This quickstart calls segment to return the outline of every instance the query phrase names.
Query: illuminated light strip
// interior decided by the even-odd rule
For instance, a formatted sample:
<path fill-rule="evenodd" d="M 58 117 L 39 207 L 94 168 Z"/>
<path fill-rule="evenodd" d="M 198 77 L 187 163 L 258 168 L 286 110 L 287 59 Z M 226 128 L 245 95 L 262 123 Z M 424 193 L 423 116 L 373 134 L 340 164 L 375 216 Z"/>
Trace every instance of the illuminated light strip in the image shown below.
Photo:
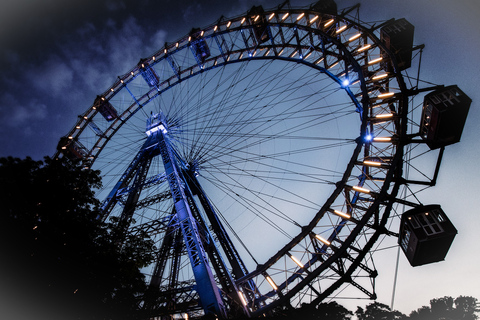
<path fill-rule="evenodd" d="M 316 238 L 323 243 L 328 246 L 330 245 L 330 242 L 327 240 L 318 235 L 315 235 Z"/>
<path fill-rule="evenodd" d="M 392 113 L 388 113 L 390 114 L 379 114 L 375 116 L 376 118 L 381 119 L 390 118 L 394 116 Z"/>
<path fill-rule="evenodd" d="M 371 60 L 367 63 L 370 65 L 372 65 L 380 62 L 384 59 L 381 57 L 377 58 L 373 60 Z"/>
<path fill-rule="evenodd" d="M 352 189 L 358 192 L 369 194 L 371 191 L 365 188 L 357 186 L 352 186 Z"/>
<path fill-rule="evenodd" d="M 263 57 L 268 56 L 271 51 L 271 49 L 268 49 L 264 55 L 265 56 Z"/>
<path fill-rule="evenodd" d="M 271 20 L 275 15 L 275 13 L 273 13 L 269 16 L 268 20 Z"/>
<path fill-rule="evenodd" d="M 347 25 L 345 25 L 343 26 L 337 30 L 336 29 L 336 34 L 338 34 L 346 30 L 347 29 Z"/>
<path fill-rule="evenodd" d="M 228 29 L 231 25 L 232 23 L 233 22 L 229 21 L 226 26 Z"/>
<path fill-rule="evenodd" d="M 337 210 L 333 210 L 333 213 L 341 217 L 346 219 L 350 219 L 351 217 L 350 215 L 341 211 Z"/>
<path fill-rule="evenodd" d="M 200 36 L 202 36 L 203 37 L 205 32 L 206 31 L 202 30 Z"/>
<path fill-rule="evenodd" d="M 396 94 L 393 92 L 387 92 L 382 94 L 381 94 L 376 97 L 379 99 L 383 99 L 387 98 L 392 97 Z"/>
<path fill-rule="evenodd" d="M 214 28 L 214 31 L 217 31 L 218 27 L 217 24 Z M 190 41 L 190 40 L 189 39 L 189 41 Z"/>
<path fill-rule="evenodd" d="M 296 20 L 298 21 L 302 19 L 304 17 L 305 13 L 303 13 L 299 15 Z"/>
<path fill-rule="evenodd" d="M 285 13 L 283 17 L 281 19 L 282 21 L 286 19 L 289 15 L 289 13 Z"/>
<path fill-rule="evenodd" d="M 311 23 L 315 22 L 318 18 L 320 16 L 317 15 L 311 19 L 310 22 Z"/>
<path fill-rule="evenodd" d="M 282 48 L 282 49 L 278 54 L 279 57 L 283 52 L 285 48 Z"/>
<path fill-rule="evenodd" d="M 362 34 L 360 33 L 358 33 L 356 34 L 347 40 L 350 42 L 355 40 L 361 37 Z"/>
<path fill-rule="evenodd" d="M 330 69 L 336 66 L 339 62 L 338 60 L 337 62 L 336 62 L 327 68 Z"/>
<path fill-rule="evenodd" d="M 377 137 L 373 138 L 373 141 L 376 142 L 391 142 L 392 140 L 392 138 L 390 137 Z"/>
<path fill-rule="evenodd" d="M 299 52 L 296 50 L 290 54 L 289 57 L 290 58 L 292 58 Z"/>
<path fill-rule="evenodd" d="M 363 162 L 364 165 L 371 166 L 376 166 L 378 167 L 382 165 L 382 163 L 374 161 L 369 161 L 367 160 Z"/>
<path fill-rule="evenodd" d="M 382 74 L 381 74 L 373 77 L 372 80 L 374 81 L 386 78 L 387 76 L 388 78 L 388 74 L 386 73 Z"/>
<path fill-rule="evenodd" d="M 259 19 L 260 15 L 257 15 L 254 20 L 255 23 L 258 19 Z"/>
<path fill-rule="evenodd" d="M 314 64 L 318 64 L 324 60 L 324 58 L 323 57 L 319 59 L 314 62 Z"/>
<path fill-rule="evenodd" d="M 290 255 L 290 257 L 300 268 L 304 268 L 304 266 L 297 258 L 292 255 Z"/>
<path fill-rule="evenodd" d="M 238 291 L 238 295 L 241 301 L 244 306 L 247 306 L 247 302 L 241 291 Z"/>
<path fill-rule="evenodd" d="M 358 49 L 357 48 L 357 52 L 362 52 L 369 49 L 370 47 L 371 49 L 371 44 L 367 44 L 362 47 Z"/>
<path fill-rule="evenodd" d="M 243 25 L 243 24 L 246 20 L 245 16 L 241 21 L 241 25 Z"/>
<path fill-rule="evenodd" d="M 335 21 L 334 19 L 331 19 L 325 23 L 324 26 L 325 27 L 327 27 L 333 24 Z"/>
<path fill-rule="evenodd" d="M 277 291 L 278 289 L 278 288 L 273 280 L 268 276 L 266 276 L 266 278 L 267 282 L 271 285 L 274 290 Z"/>
<path fill-rule="evenodd" d="M 313 50 L 309 52 L 304 58 L 305 59 L 307 59 L 313 52 Z"/>

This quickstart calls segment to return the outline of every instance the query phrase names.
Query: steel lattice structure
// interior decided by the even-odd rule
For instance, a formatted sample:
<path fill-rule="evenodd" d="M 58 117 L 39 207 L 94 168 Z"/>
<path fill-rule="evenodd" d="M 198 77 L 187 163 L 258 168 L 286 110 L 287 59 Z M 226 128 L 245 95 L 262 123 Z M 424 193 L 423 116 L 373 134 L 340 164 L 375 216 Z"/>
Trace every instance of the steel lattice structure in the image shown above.
<path fill-rule="evenodd" d="M 202 29 L 194 29 L 184 37 L 144 59 L 95 100 L 60 144 L 58 154 L 82 158 L 87 166 L 102 170 L 105 188 L 97 193 L 103 200 L 103 219 L 117 215 L 127 226 L 128 232 L 147 231 L 157 242 L 157 260 L 145 272 L 151 291 L 143 304 L 157 316 L 199 312 L 226 318 L 236 315 L 259 316 L 281 305 L 316 304 L 349 284 L 367 297 L 375 299 L 374 282 L 377 273 L 370 254 L 374 244 L 382 236 L 398 236 L 397 230 L 387 231 L 395 205 L 419 206 L 402 188 L 407 185 L 427 185 L 435 183 L 408 180 L 405 170 L 409 171 L 413 146 L 424 147 L 417 127 L 411 125 L 413 98 L 424 90 L 406 85 L 402 71 L 408 67 L 380 36 L 380 30 L 396 20 L 377 25 L 364 25 L 349 16 L 355 7 L 340 12 L 317 4 L 307 8 L 279 7 L 271 10 L 255 7 L 246 14 L 230 19 L 222 19 Z"/>

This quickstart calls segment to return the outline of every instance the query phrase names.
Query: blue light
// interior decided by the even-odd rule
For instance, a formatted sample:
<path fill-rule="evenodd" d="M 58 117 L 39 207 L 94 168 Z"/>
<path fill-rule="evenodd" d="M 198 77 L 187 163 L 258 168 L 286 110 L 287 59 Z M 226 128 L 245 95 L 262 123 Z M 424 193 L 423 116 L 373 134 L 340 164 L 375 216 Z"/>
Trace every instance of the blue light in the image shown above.
<path fill-rule="evenodd" d="M 370 141 L 374 138 L 373 137 L 371 134 L 367 134 L 365 137 L 365 141 L 369 142 Z"/>
<path fill-rule="evenodd" d="M 350 81 L 348 79 L 344 79 L 342 82 L 342 86 L 345 87 L 349 86 L 350 85 Z"/>

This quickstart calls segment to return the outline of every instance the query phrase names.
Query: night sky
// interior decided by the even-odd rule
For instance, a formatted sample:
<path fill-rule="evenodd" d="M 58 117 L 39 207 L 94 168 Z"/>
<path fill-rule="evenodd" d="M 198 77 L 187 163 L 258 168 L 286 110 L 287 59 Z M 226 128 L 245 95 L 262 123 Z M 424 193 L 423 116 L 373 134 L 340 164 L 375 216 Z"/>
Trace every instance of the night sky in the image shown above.
<path fill-rule="evenodd" d="M 67 133 L 75 123 L 77 116 L 91 106 L 96 96 L 109 88 L 119 75 L 124 74 L 143 58 L 162 48 L 166 42 L 172 42 L 186 34 L 194 27 L 201 27 L 212 23 L 222 15 L 230 17 L 244 13 L 255 4 L 271 9 L 281 1 L 245 0 L 224 1 L 220 0 L 176 0 L 100 1 L 18 0 L 2 2 L 0 15 L 0 156 L 30 157 L 37 159 L 53 155 L 59 138 Z M 422 79 L 435 84 L 457 84 L 473 101 L 461 142 L 447 148 L 436 187 L 421 193 L 423 203 L 439 203 L 455 225 L 459 232 L 444 262 L 414 268 L 410 267 L 405 257 L 400 256 L 399 269 L 394 308 L 406 313 L 428 304 L 431 298 L 465 295 L 480 297 L 480 250 L 478 245 L 480 224 L 478 188 L 480 145 L 478 134 L 480 92 L 479 87 L 480 53 L 480 4 L 475 0 L 361 0 L 360 18 L 365 21 L 379 21 L 391 18 L 405 18 L 415 26 L 415 44 L 425 44 L 421 73 Z M 377 279 L 378 301 L 390 305 L 397 252 L 395 248 L 382 252 L 376 262 L 380 275 Z M 370 303 L 364 300 L 338 300 L 353 312 L 356 306 Z M 304 0 L 291 0 L 293 7 L 305 7 L 312 2 Z M 338 8 L 353 6 L 357 1 L 337 0 Z"/>

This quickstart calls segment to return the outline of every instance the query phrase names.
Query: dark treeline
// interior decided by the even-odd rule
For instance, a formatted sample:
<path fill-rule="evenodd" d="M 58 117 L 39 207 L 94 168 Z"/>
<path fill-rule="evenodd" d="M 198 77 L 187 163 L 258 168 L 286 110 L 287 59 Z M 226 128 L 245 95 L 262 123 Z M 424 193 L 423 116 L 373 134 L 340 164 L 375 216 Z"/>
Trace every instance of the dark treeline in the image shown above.
<path fill-rule="evenodd" d="M 98 171 L 86 170 L 80 164 L 63 159 L 57 160 L 46 157 L 44 161 L 35 161 L 30 158 L 22 159 L 8 157 L 0 159 L 0 312 L 2 319 L 27 320 L 111 319 L 118 320 L 148 319 L 148 315 L 141 306 L 143 294 L 147 289 L 141 269 L 153 260 L 155 252 L 153 243 L 146 233 L 127 234 L 117 220 L 105 221 L 98 219 L 100 202 L 94 197 L 94 190 L 101 187 L 101 180 Z M 343 320 L 356 318 L 360 320 L 473 320 L 478 318 L 475 312 L 477 298 L 460 296 L 456 298 L 448 297 L 432 299 L 429 306 L 424 306 L 406 315 L 394 310 L 383 304 L 375 302 L 353 312 L 334 302 L 322 303 L 315 307 L 305 306 L 298 309 L 277 309 L 265 319 Z"/>
<path fill-rule="evenodd" d="M 447 296 L 441 298 L 437 298 L 430 300 L 430 306 L 423 306 L 417 310 L 411 311 L 409 315 L 404 314 L 396 310 L 391 310 L 390 306 L 377 302 L 372 302 L 364 308 L 358 307 L 355 313 L 351 311 L 334 301 L 326 303 L 322 303 L 315 307 L 307 306 L 297 309 L 290 309 L 276 310 L 268 319 L 297 319 L 320 320 L 347 320 L 351 319 L 366 320 L 473 320 L 478 319 L 477 311 L 478 302 L 476 298 L 468 296 L 460 296 L 455 299 Z"/>

